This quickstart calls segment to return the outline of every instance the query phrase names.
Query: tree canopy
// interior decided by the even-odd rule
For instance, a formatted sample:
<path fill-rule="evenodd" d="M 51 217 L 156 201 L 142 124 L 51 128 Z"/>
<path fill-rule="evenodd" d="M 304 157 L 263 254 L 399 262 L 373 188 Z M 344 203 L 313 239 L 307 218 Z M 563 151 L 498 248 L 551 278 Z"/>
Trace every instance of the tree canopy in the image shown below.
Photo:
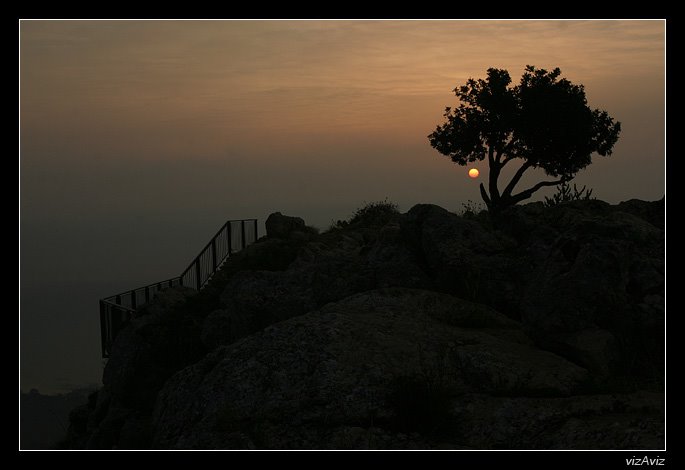
<path fill-rule="evenodd" d="M 460 102 L 456 108 L 447 107 L 444 112 L 445 122 L 428 136 L 431 146 L 461 166 L 487 158 L 489 168 L 488 189 L 480 185 L 481 195 L 490 210 L 497 210 L 524 200 L 543 187 L 556 185 L 570 180 L 582 169 L 591 163 L 592 154 L 610 155 L 620 133 L 620 124 L 605 111 L 588 107 L 584 85 L 575 85 L 562 76 L 559 68 L 549 71 L 528 65 L 518 85 L 513 86 L 508 70 L 492 68 L 488 69 L 486 79 L 469 79 L 466 84 L 453 89 Z M 529 168 L 541 168 L 555 180 L 542 181 L 527 189 L 514 194 L 514 189 Z M 523 160 L 521 165 L 505 188 L 500 192 L 498 181 L 501 170 L 510 162 L 517 159 Z"/>

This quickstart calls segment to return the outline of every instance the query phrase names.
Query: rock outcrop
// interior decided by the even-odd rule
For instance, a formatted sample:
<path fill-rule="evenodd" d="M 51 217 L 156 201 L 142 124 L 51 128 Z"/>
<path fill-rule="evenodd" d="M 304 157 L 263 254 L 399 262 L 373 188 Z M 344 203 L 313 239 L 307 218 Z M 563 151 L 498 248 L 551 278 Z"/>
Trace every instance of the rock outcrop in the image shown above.
<path fill-rule="evenodd" d="M 294 231 L 304 232 L 305 228 L 305 223 L 303 219 L 299 217 L 286 216 L 278 212 L 276 212 L 269 215 L 265 223 L 266 233 L 267 231 L 267 237 L 274 238 L 288 239 Z"/>
<path fill-rule="evenodd" d="M 486 213 L 459 216 L 434 205 L 417 205 L 404 215 L 389 211 L 378 225 L 358 220 L 317 235 L 299 219 L 275 213 L 267 221 L 268 236 L 229 259 L 204 291 L 170 290 L 147 306 L 116 339 L 100 391 L 73 416 L 69 442 L 77 448 L 242 448 L 330 449 L 334 448 L 497 449 L 651 449 L 663 447 L 664 234 L 662 202 L 631 201 L 612 206 L 601 201 L 579 201 L 546 208 L 539 202 L 511 208 L 492 220 Z"/>
<path fill-rule="evenodd" d="M 447 295 L 422 290 L 383 289 L 365 292 L 326 306 L 322 309 L 275 324 L 254 335 L 216 350 L 202 361 L 176 374 L 161 391 L 154 416 L 155 446 L 163 448 L 215 448 L 228 441 L 239 447 L 294 448 L 335 447 L 335 438 L 348 427 L 379 427 L 390 433 L 419 431 L 401 426 L 402 412 L 393 405 L 393 395 L 420 401 L 430 396 L 411 397 L 411 392 L 403 388 L 402 380 L 434 388 L 436 393 L 444 389 L 446 416 L 469 393 L 555 397 L 568 396 L 580 389 L 588 377 L 586 370 L 560 357 L 520 342 L 516 323 L 484 306 L 459 300 Z M 456 445 L 468 445 L 468 439 L 457 435 Z M 417 402 L 406 406 L 423 406 Z"/>

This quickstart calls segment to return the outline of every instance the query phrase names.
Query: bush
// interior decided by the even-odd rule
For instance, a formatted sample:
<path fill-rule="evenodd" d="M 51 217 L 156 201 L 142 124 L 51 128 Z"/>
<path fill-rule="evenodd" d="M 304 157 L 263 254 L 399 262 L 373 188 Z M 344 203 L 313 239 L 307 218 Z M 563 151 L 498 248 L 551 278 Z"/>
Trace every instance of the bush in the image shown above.
<path fill-rule="evenodd" d="M 367 203 L 362 207 L 358 208 L 349 220 L 345 221 L 340 220 L 333 222 L 330 228 L 331 230 L 342 229 L 352 226 L 365 226 L 380 227 L 388 223 L 400 214 L 397 204 L 391 202 L 386 199 L 382 201 Z"/>
<path fill-rule="evenodd" d="M 475 202 L 469 199 L 466 203 L 462 203 L 462 210 L 460 214 L 462 217 L 471 218 L 475 217 L 483 211 L 487 209 L 487 208 L 483 203 Z"/>
<path fill-rule="evenodd" d="M 551 197 L 553 198 L 545 197 L 544 207 L 552 207 L 563 203 L 580 200 L 584 200 L 597 199 L 592 197 L 591 199 L 592 189 L 587 190 L 585 185 L 579 191 L 575 184 L 573 186 L 573 191 L 568 183 L 564 182 L 557 186 L 557 190 L 555 194 Z"/>

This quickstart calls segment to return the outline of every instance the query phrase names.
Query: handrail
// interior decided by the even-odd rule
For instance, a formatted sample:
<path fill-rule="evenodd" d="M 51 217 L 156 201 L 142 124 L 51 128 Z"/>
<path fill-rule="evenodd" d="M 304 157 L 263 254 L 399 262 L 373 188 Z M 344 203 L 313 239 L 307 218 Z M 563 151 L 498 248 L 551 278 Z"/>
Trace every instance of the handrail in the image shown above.
<path fill-rule="evenodd" d="M 134 289 L 136 290 L 154 287 L 162 285 L 162 286 L 165 284 L 170 285 L 171 282 L 176 281 L 180 278 L 179 277 L 175 277 L 166 280 L 144 286 L 140 288 Z M 123 296 L 128 294 L 132 291 L 128 291 L 122 292 L 102 299 L 103 301 L 107 301 L 110 299 L 116 298 L 118 296 Z"/>
<path fill-rule="evenodd" d="M 234 252 L 239 251 L 258 239 L 258 228 L 257 219 L 234 219 L 226 221 L 180 276 L 144 286 L 103 298 L 99 301 L 100 309 L 101 338 L 102 346 L 102 358 L 109 358 L 112 343 L 119 332 L 131 319 L 139 308 L 152 300 L 162 289 L 178 286 L 185 286 L 200 290 L 205 287 L 216 272 L 230 256 Z M 234 227 L 240 228 L 235 237 L 233 231 Z M 237 241 L 238 247 L 234 247 Z"/>

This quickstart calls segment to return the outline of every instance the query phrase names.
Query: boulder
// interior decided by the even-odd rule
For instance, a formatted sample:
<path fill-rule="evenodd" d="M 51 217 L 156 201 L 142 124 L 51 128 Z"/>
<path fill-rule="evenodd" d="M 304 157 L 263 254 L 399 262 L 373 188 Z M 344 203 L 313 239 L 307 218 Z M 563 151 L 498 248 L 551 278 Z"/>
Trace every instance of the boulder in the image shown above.
<path fill-rule="evenodd" d="M 374 274 L 376 287 L 380 288 L 387 287 L 428 288 L 432 286 L 430 278 L 420 266 L 420 262 L 402 235 L 402 231 L 398 222 L 393 222 L 386 225 L 379 231 L 377 239 L 366 254 L 369 265 Z"/>
<path fill-rule="evenodd" d="M 177 373 L 160 392 L 154 414 L 155 446 L 163 448 L 332 448 L 345 436 L 356 440 L 349 427 L 381 427 L 379 445 L 397 446 L 402 432 L 429 432 L 433 424 L 426 416 L 449 429 L 452 406 L 467 392 L 544 396 L 564 396 L 579 389 L 588 378 L 585 370 L 557 356 L 520 343 L 515 333 L 509 340 L 506 333 L 516 325 L 488 307 L 482 307 L 483 321 L 478 320 L 477 304 L 465 303 L 448 295 L 419 290 L 398 288 L 373 290 L 330 304 L 319 310 L 271 325 L 258 333 L 217 349 L 201 361 Z M 484 324 L 505 333 L 499 337 L 469 326 Z M 424 410 L 423 416 L 412 416 L 415 409 Z"/>
<path fill-rule="evenodd" d="M 267 237 L 274 238 L 286 239 L 290 238 L 292 232 L 298 231 L 303 232 L 305 231 L 305 223 L 302 218 L 284 215 L 279 212 L 276 212 L 269 215 L 265 223 Z"/>
<path fill-rule="evenodd" d="M 229 344 L 242 337 L 246 336 L 255 330 L 256 327 L 251 324 L 251 318 L 247 315 L 241 315 L 240 309 L 232 313 L 225 309 L 217 309 L 212 312 L 203 320 L 201 332 L 201 340 L 207 349 L 211 351 L 217 347 L 225 344 Z"/>
<path fill-rule="evenodd" d="M 372 289 L 376 286 L 374 270 L 361 254 L 363 239 L 354 232 L 333 234 L 322 240 L 308 243 L 302 247 L 296 259 L 284 271 L 257 271 L 247 270 L 236 272 L 227 283 L 220 296 L 221 309 L 214 312 L 203 320 L 202 337 L 207 347 L 212 348 L 222 344 L 228 344 L 274 323 L 312 311 L 330 302 L 336 301 L 356 293 Z"/>
<path fill-rule="evenodd" d="M 608 331 L 596 328 L 592 329 L 581 330 L 558 338 L 558 347 L 562 355 L 581 365 L 593 373 L 594 378 L 601 380 L 611 375 L 615 372 L 620 359 L 620 355 L 618 342 L 613 334 Z"/>
<path fill-rule="evenodd" d="M 184 327 L 177 316 L 171 314 L 177 306 L 181 305 L 190 297 L 196 294 L 195 290 L 183 287 L 174 287 L 162 291 L 153 300 L 138 311 L 136 317 L 117 336 L 103 374 L 103 383 L 110 393 L 117 397 L 118 401 L 135 409 L 147 407 L 154 399 L 157 391 L 174 369 L 172 363 L 181 350 L 179 330 Z M 191 335 L 186 332 L 186 339 L 191 339 Z"/>
<path fill-rule="evenodd" d="M 556 222 L 560 233 L 543 262 L 533 272 L 525 288 L 521 304 L 522 320 L 527 332 L 539 345 L 577 361 L 600 375 L 608 373 L 617 364 L 627 372 L 639 376 L 645 371 L 663 368 L 663 295 L 664 289 L 663 260 L 664 234 L 662 230 L 636 216 L 620 211 L 608 211 L 601 216 L 582 210 L 577 206 L 555 208 Z"/>
<path fill-rule="evenodd" d="M 522 289 L 532 269 L 531 260 L 527 257 L 527 253 L 518 247 L 516 241 L 502 233 L 487 229 L 477 221 L 463 218 L 434 205 L 421 204 L 414 207 L 400 219 L 400 226 L 404 237 L 432 282 L 435 289 L 456 295 L 462 298 L 488 304 L 515 318 L 519 316 L 518 310 Z"/>
<path fill-rule="evenodd" d="M 634 199 L 623 201 L 614 206 L 616 210 L 629 213 L 646 221 L 658 228 L 664 229 L 665 213 L 665 196 L 663 198 L 657 201 L 645 201 Z"/>
<path fill-rule="evenodd" d="M 587 395 L 557 398 L 533 397 L 497 397 L 482 395 L 475 397 L 467 404 L 458 408 L 457 415 L 462 421 L 463 428 L 468 434 L 468 444 L 475 449 L 528 449 L 532 450 L 583 449 L 627 450 L 634 449 L 659 449 L 665 446 L 664 397 L 662 393 L 646 392 Z"/>
<path fill-rule="evenodd" d="M 111 353 L 103 374 L 103 387 L 93 397 L 87 408 L 88 414 L 84 430 L 84 415 L 74 416 L 70 428 L 70 442 L 79 448 L 103 449 L 120 448 L 144 448 L 149 442 L 150 431 L 148 426 L 150 410 L 162 385 L 178 369 L 199 359 L 205 352 L 199 340 L 199 334 L 194 330 L 193 321 L 183 309 L 187 300 L 197 294 L 195 290 L 183 287 L 173 287 L 161 292 L 149 303 L 140 308 L 135 318 L 119 332 L 113 344 Z"/>
<path fill-rule="evenodd" d="M 229 282 L 220 297 L 223 308 L 210 314 L 203 322 L 204 339 L 213 338 L 208 345 L 228 344 L 238 339 L 253 333 L 273 323 L 306 313 L 317 307 L 312 288 L 303 282 L 303 276 L 308 273 L 295 274 L 294 269 L 285 271 L 243 271 L 236 274 Z M 308 274 L 306 281 L 311 278 Z"/>

